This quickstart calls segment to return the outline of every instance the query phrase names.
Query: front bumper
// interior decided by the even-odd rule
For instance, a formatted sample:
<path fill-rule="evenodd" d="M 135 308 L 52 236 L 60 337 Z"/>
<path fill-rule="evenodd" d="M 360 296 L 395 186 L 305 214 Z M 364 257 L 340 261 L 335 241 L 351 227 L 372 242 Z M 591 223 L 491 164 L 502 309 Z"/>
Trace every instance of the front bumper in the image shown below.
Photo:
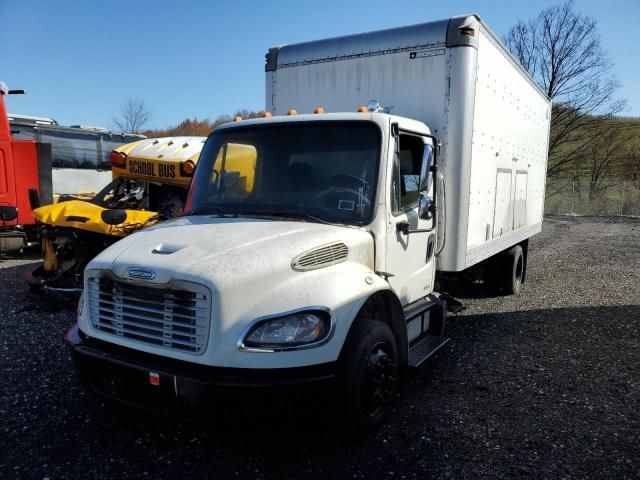
<path fill-rule="evenodd" d="M 227 392 L 247 389 L 282 388 L 331 383 L 336 378 L 336 364 L 332 363 L 312 366 L 281 369 L 244 369 L 206 366 L 137 351 L 92 338 L 82 333 L 76 324 L 67 331 L 66 337 L 81 384 L 89 390 L 115 400 L 153 410 L 197 409 L 205 405 L 209 407 Z"/>

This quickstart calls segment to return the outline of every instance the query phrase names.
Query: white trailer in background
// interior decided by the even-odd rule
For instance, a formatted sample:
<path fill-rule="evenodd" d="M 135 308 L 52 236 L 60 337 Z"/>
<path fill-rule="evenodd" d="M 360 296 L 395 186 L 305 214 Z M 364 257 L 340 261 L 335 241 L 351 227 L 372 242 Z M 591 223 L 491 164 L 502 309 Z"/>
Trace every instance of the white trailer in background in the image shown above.
<path fill-rule="evenodd" d="M 272 48 L 266 56 L 266 109 L 274 115 L 285 115 L 290 108 L 300 113 L 311 113 L 320 105 L 327 112 L 352 111 L 374 99 L 393 114 L 421 121 L 428 126 L 440 145 L 439 168 L 445 179 L 446 189 L 446 237 L 439 240 L 445 243 L 437 263 L 439 271 L 458 272 L 525 240 L 540 231 L 542 225 L 551 105 L 547 96 L 479 17 L 472 15 L 434 22 Z"/>
<path fill-rule="evenodd" d="M 92 389 L 126 401 L 144 403 L 144 398 L 196 401 L 217 385 L 257 385 L 336 380 L 346 426 L 369 428 L 382 421 L 398 377 L 406 367 L 417 366 L 448 341 L 444 335 L 448 298 L 434 291 L 436 270 L 456 273 L 480 264 L 508 293 L 517 293 L 524 279 L 528 238 L 541 230 L 550 111 L 549 100 L 476 15 L 271 49 L 266 62 L 267 107 L 272 117 L 234 122 L 217 127 L 205 143 L 192 181 L 184 216 L 130 235 L 102 252 L 87 266 L 78 322 L 67 335 L 83 383 Z"/>

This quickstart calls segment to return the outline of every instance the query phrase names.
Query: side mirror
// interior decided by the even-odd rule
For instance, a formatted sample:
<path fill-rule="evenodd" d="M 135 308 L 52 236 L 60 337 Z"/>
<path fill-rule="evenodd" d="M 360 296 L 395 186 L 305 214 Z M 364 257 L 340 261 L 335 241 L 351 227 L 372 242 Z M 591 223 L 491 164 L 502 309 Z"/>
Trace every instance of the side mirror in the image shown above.
<path fill-rule="evenodd" d="M 419 192 L 428 192 L 431 188 L 432 179 L 431 170 L 433 159 L 433 149 L 430 144 L 425 144 L 424 149 L 420 173 Z"/>
<path fill-rule="evenodd" d="M 419 218 L 425 220 L 429 220 L 433 218 L 434 206 L 433 199 L 427 195 L 421 194 L 419 204 Z"/>
<path fill-rule="evenodd" d="M 119 225 L 125 222 L 127 217 L 126 211 L 121 209 L 106 209 L 101 212 L 101 218 L 104 223 L 112 226 Z"/>
<path fill-rule="evenodd" d="M 17 218 L 18 214 L 17 208 L 12 206 L 0 206 L 0 219 L 2 222 L 11 221 L 15 220 Z"/>

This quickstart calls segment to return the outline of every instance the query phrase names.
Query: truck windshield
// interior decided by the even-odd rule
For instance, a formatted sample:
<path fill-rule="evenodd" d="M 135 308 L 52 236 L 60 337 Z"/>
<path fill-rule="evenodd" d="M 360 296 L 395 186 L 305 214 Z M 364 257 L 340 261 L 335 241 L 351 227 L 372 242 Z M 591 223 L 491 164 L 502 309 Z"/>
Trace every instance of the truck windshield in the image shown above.
<path fill-rule="evenodd" d="M 202 152 L 192 184 L 188 214 L 227 214 L 311 218 L 322 221 L 355 224 L 367 224 L 372 215 L 380 152 L 380 131 L 375 125 L 364 122 L 322 122 L 293 124 L 256 125 L 221 130 L 212 134 Z"/>

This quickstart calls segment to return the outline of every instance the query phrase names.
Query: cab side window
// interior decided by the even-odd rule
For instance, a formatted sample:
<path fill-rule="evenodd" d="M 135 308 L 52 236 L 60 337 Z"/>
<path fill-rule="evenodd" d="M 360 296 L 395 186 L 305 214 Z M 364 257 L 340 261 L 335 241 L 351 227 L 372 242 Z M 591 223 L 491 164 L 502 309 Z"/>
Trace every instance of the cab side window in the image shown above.
<path fill-rule="evenodd" d="M 399 153 L 395 154 L 393 170 L 393 177 L 391 187 L 391 208 L 394 213 L 398 213 L 418 207 L 419 194 L 418 189 L 419 185 L 421 164 L 424 147 L 424 143 L 421 137 L 401 133 L 398 138 L 400 144 Z"/>

